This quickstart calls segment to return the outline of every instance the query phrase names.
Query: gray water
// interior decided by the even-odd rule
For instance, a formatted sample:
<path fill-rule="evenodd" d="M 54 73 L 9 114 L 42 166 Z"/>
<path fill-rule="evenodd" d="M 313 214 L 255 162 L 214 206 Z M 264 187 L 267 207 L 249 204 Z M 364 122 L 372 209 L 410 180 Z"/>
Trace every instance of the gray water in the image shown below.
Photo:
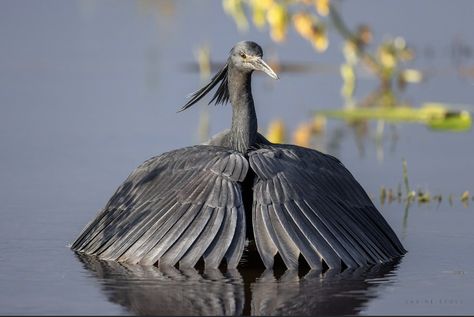
<path fill-rule="evenodd" d="M 348 314 L 474 314 L 474 218 L 473 201 L 465 208 L 458 198 L 465 189 L 473 193 L 473 130 L 461 133 L 434 132 L 422 125 L 402 124 L 386 129 L 382 148 L 377 148 L 373 139 L 374 124 L 370 125 L 369 136 L 358 140 L 351 129 L 341 122 L 329 121 L 321 149 L 339 157 L 374 199 L 379 209 L 401 239 L 409 253 L 399 261 L 383 266 L 343 272 L 275 272 L 242 268 L 238 271 L 161 271 L 154 267 L 125 266 L 77 256 L 67 247 L 131 171 L 139 164 L 153 155 L 199 142 L 197 135 L 199 116 L 205 105 L 177 114 L 187 95 L 201 85 L 198 73 L 188 71 L 185 65 L 196 60 L 192 52 L 205 42 L 210 46 L 214 63 L 223 62 L 231 45 L 238 41 L 251 38 L 261 44 L 267 58 L 276 55 L 283 62 L 331 65 L 335 72 L 281 73 L 279 82 L 257 75 L 253 84 L 260 126 L 263 132 L 272 120 L 283 117 L 289 130 L 310 119 L 311 110 L 341 106 L 341 80 L 336 67 L 342 62 L 340 41 L 333 33 L 330 49 L 324 54 L 315 54 L 310 46 L 291 31 L 285 44 L 274 45 L 265 33 L 252 28 L 246 33 L 239 33 L 230 17 L 223 13 L 220 1 L 38 1 L 4 0 L 0 2 L 0 230 L 0 314 Z M 343 2 L 343 13 L 349 25 L 365 22 L 373 27 L 376 40 L 387 34 L 404 36 L 419 54 L 413 66 L 434 71 L 426 82 L 408 88 L 403 97 L 416 105 L 430 100 L 459 104 L 474 104 L 473 77 L 458 75 L 457 66 L 472 67 L 474 63 L 469 48 L 474 41 L 473 26 L 474 3 L 470 1 L 419 1 L 415 2 L 375 1 Z M 407 160 L 411 187 L 445 195 L 442 202 L 411 206 L 408 211 L 399 203 L 381 205 L 377 199 L 380 186 L 396 187 L 402 180 L 402 158 Z M 227 128 L 230 122 L 230 107 L 210 106 L 211 134 Z M 368 77 L 363 77 L 357 94 L 363 97 L 376 83 Z M 446 199 L 450 193 L 454 198 L 451 206 Z"/>

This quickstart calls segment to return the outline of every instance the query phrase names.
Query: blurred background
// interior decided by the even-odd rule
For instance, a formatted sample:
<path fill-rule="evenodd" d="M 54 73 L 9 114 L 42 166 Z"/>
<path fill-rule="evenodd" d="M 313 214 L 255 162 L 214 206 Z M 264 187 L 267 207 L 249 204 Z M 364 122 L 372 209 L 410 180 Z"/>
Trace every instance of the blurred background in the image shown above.
<path fill-rule="evenodd" d="M 392 284 L 367 296 L 355 311 L 365 314 L 442 313 L 472 313 L 473 275 L 473 196 L 474 145 L 471 119 L 474 101 L 473 1 L 463 0 L 452 2 L 437 0 L 403 1 L 226 0 L 220 1 L 4 0 L 0 1 L 0 221 L 0 314 L 88 313 L 111 314 L 135 312 L 113 303 L 97 286 L 97 280 L 79 263 L 67 246 L 88 223 L 128 174 L 144 160 L 169 150 L 199 143 L 230 125 L 230 106 L 208 106 L 205 101 L 182 113 L 177 113 L 189 94 L 199 88 L 225 61 L 230 48 L 240 40 L 253 40 L 263 47 L 264 57 L 280 76 L 278 82 L 256 73 L 253 87 L 260 132 L 275 142 L 300 144 L 337 156 L 359 180 L 409 251 L 395 272 L 386 279 Z"/>

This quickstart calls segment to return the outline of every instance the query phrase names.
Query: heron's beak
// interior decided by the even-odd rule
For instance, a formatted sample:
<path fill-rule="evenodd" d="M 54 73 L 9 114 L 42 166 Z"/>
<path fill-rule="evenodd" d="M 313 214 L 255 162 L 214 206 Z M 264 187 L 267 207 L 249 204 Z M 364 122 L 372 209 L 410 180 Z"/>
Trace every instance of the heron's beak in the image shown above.
<path fill-rule="evenodd" d="M 278 75 L 259 57 L 256 57 L 254 61 L 252 63 L 255 69 L 261 71 L 265 73 L 274 79 L 279 79 Z"/>

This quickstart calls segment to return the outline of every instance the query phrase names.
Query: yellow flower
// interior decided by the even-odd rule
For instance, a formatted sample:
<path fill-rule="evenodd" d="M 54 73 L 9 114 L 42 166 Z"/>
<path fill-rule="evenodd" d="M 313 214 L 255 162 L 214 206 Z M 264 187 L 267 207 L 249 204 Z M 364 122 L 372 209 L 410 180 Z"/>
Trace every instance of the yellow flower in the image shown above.
<path fill-rule="evenodd" d="M 310 40 L 313 34 L 313 20 L 311 16 L 309 14 L 305 13 L 298 13 L 293 16 L 293 24 L 296 30 L 302 37 Z"/>
<path fill-rule="evenodd" d="M 310 147 L 311 143 L 312 128 L 312 124 L 307 122 L 300 124 L 295 131 L 293 135 L 293 143 L 300 146 L 306 147 Z"/>
<path fill-rule="evenodd" d="M 312 38 L 312 42 L 313 46 L 316 50 L 320 52 L 324 52 L 327 49 L 328 45 L 328 38 L 326 33 L 324 29 L 320 26 L 315 31 Z"/>
<path fill-rule="evenodd" d="M 260 29 L 264 27 L 265 23 L 265 11 L 255 7 L 253 9 L 253 16 L 252 14 L 254 24 Z"/>
<path fill-rule="evenodd" d="M 286 23 L 286 10 L 284 6 L 277 3 L 274 3 L 269 9 L 267 12 L 267 19 L 270 25 L 281 25 Z"/>
<path fill-rule="evenodd" d="M 271 122 L 270 123 L 267 132 L 267 138 L 270 142 L 275 143 L 284 143 L 285 139 L 285 129 L 284 122 L 281 120 L 275 120 Z"/>
<path fill-rule="evenodd" d="M 222 4 L 225 12 L 233 17 L 236 23 L 239 30 L 247 30 L 248 26 L 247 18 L 246 18 L 241 0 L 224 0 Z"/>
<path fill-rule="evenodd" d="M 252 0 L 252 2 L 258 3 L 258 5 L 262 8 L 266 9 L 267 10 L 273 5 L 274 1 L 275 0 Z"/>
<path fill-rule="evenodd" d="M 330 0 L 315 0 L 315 4 L 316 10 L 321 16 L 326 16 L 329 14 L 330 10 Z"/>
<path fill-rule="evenodd" d="M 311 132 L 315 134 L 323 133 L 326 127 L 326 122 L 327 120 L 325 116 L 320 115 L 316 115 L 313 120 L 312 124 L 312 128 Z"/>
<path fill-rule="evenodd" d="M 253 17 L 253 21 L 255 25 L 259 28 L 263 28 L 265 24 L 266 20 L 266 13 L 268 9 L 272 6 L 273 2 L 273 0 L 250 0 L 250 5 L 252 9 Z"/>
<path fill-rule="evenodd" d="M 402 71 L 401 74 L 402 77 L 405 82 L 416 83 L 421 82 L 423 78 L 423 74 L 418 70 L 414 69 L 406 69 Z"/>
<path fill-rule="evenodd" d="M 273 41 L 277 42 L 281 42 L 285 40 L 286 36 L 286 28 L 281 26 L 275 26 L 274 28 L 273 26 L 270 32 L 270 35 Z"/>
<path fill-rule="evenodd" d="M 378 50 L 379 59 L 383 66 L 387 68 L 393 68 L 396 64 L 396 60 L 394 54 L 386 48 L 383 47 Z"/>
<path fill-rule="evenodd" d="M 287 19 L 288 21 L 286 8 L 282 5 L 274 3 L 267 12 L 267 20 L 270 25 L 271 29 L 271 36 L 274 41 L 279 42 L 283 41 L 286 37 Z"/>
<path fill-rule="evenodd" d="M 355 85 L 355 80 L 356 80 L 353 66 L 349 64 L 346 63 L 341 65 L 340 70 L 341 76 L 343 80 L 343 85 L 341 89 L 341 93 L 343 97 L 348 98 L 349 98 L 354 95 Z"/>
<path fill-rule="evenodd" d="M 356 63 L 358 59 L 357 50 L 357 44 L 352 40 L 346 40 L 343 47 L 343 52 L 347 63 L 350 64 L 354 64 Z"/>

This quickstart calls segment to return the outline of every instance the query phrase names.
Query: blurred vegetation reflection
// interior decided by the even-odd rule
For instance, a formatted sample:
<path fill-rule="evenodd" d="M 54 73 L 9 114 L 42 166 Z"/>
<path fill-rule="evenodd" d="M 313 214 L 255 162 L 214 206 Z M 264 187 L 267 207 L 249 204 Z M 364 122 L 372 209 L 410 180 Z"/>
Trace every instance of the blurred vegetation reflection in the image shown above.
<path fill-rule="evenodd" d="M 243 31 L 247 31 L 249 23 L 253 23 L 261 31 L 268 30 L 271 39 L 277 43 L 285 41 L 289 29 L 293 28 L 299 36 L 311 44 L 317 54 L 326 51 L 330 43 L 328 29 L 343 39 L 342 53 L 343 59 L 339 67 L 342 84 L 340 91 L 343 102 L 339 109 L 314 109 L 313 118 L 301 123 L 295 130 L 290 141 L 287 136 L 287 131 L 283 119 L 276 119 L 268 125 L 266 135 L 270 141 L 278 143 L 289 142 L 299 145 L 323 150 L 322 139 L 326 129 L 327 118 L 343 120 L 356 136 L 356 142 L 360 153 L 364 152 L 362 138 L 369 136 L 369 120 L 376 120 L 375 142 L 378 160 L 383 160 L 383 136 L 386 123 L 390 124 L 392 144 L 397 140 L 397 125 L 403 123 L 419 123 L 434 131 L 455 132 L 469 131 L 473 125 L 469 105 L 460 105 L 437 102 L 425 102 L 420 105 L 414 105 L 403 99 L 403 94 L 409 85 L 420 83 L 425 79 L 425 72 L 408 66 L 415 58 L 415 53 L 402 36 L 384 37 L 382 41 L 375 43 L 372 29 L 368 24 L 361 24 L 350 30 L 340 12 L 345 3 L 335 0 L 222 0 L 224 11 L 234 19 L 238 28 Z M 403 176 L 406 186 L 406 194 L 403 198 L 400 184 L 396 191 L 381 185 L 380 196 L 381 204 L 397 201 L 405 203 L 404 228 L 407 222 L 409 206 L 415 201 L 422 205 L 434 201 L 440 204 L 444 198 L 442 194 L 430 195 L 428 190 L 414 190 L 408 187 L 406 161 L 403 161 Z M 371 93 L 359 100 L 355 98 L 358 76 L 361 71 L 368 72 L 377 81 Z M 329 152 L 333 153 L 338 151 L 343 129 L 337 129 L 328 140 Z M 460 200 L 466 208 L 471 198 L 468 190 L 459 195 L 445 195 L 450 205 L 456 200 Z M 465 68 L 459 67 L 459 75 L 464 76 L 469 73 Z M 453 49 L 453 59 L 459 60 L 457 50 Z M 284 66 L 274 65 L 281 72 L 285 71 Z M 462 47 L 463 52 L 470 51 Z"/>
<path fill-rule="evenodd" d="M 470 112 L 455 106 L 441 103 L 425 103 L 419 108 L 403 100 L 402 94 L 409 84 L 419 83 L 425 78 L 422 71 L 407 67 L 407 64 L 415 58 L 415 53 L 407 44 L 404 38 L 400 36 L 383 39 L 380 43 L 374 43 L 373 32 L 368 24 L 360 24 L 352 31 L 347 25 L 339 12 L 343 2 L 332 0 L 294 0 L 290 1 L 268 0 L 223 0 L 224 11 L 233 17 L 239 29 L 246 30 L 250 21 L 262 31 L 267 27 L 272 41 L 281 42 L 285 40 L 289 28 L 292 28 L 318 52 L 324 52 L 330 44 L 328 30 L 333 30 L 345 41 L 342 49 L 344 58 L 339 68 L 343 82 L 341 93 L 344 102 L 341 110 L 317 109 L 316 119 L 310 123 L 304 123 L 297 129 L 292 142 L 308 147 L 311 135 L 323 132 L 318 127 L 323 117 L 345 120 L 349 125 L 360 131 L 360 125 L 365 126 L 368 120 L 378 120 L 376 140 L 381 140 L 384 128 L 384 121 L 397 122 L 415 122 L 425 124 L 432 129 L 447 131 L 465 131 L 470 129 L 472 124 Z M 377 83 L 372 92 L 360 100 L 354 98 L 358 77 L 357 68 L 367 71 L 377 79 Z M 279 125 L 270 125 L 267 135 L 275 142 L 283 142 L 284 134 L 280 134 L 272 129 L 280 129 Z M 279 135 L 282 139 L 275 138 Z"/>
<path fill-rule="evenodd" d="M 285 41 L 291 29 L 314 49 L 315 54 L 325 53 L 332 41 L 330 37 L 338 37 L 343 40 L 340 65 L 327 65 L 292 62 L 280 62 L 276 56 L 270 57 L 270 66 L 279 73 L 292 72 L 304 73 L 313 72 L 338 72 L 342 79 L 341 94 L 341 104 L 338 108 L 314 109 L 311 116 L 290 132 L 282 118 L 274 118 L 262 132 L 273 143 L 291 143 L 324 151 L 337 155 L 342 140 L 347 128 L 354 134 L 357 148 L 362 156 L 365 152 L 363 139 L 373 135 L 378 161 L 384 160 L 384 133 L 388 126 L 389 140 L 393 149 L 398 139 L 397 130 L 400 124 L 413 123 L 425 125 L 429 130 L 445 132 L 465 132 L 470 130 L 472 126 L 471 106 L 428 101 L 415 105 L 404 99 L 404 93 L 410 85 L 420 84 L 435 72 L 416 69 L 410 66 L 416 57 L 415 50 L 410 47 L 403 36 L 389 37 L 385 36 L 380 41 L 376 40 L 371 26 L 365 23 L 358 24 L 352 30 L 345 21 L 342 13 L 345 2 L 336 0 L 222 0 L 223 12 L 232 17 L 238 29 L 243 32 L 247 32 L 251 23 L 259 30 L 268 34 L 273 43 L 281 43 Z M 393 190 L 386 186 L 380 186 L 380 203 L 405 202 L 407 209 L 414 200 L 421 204 L 435 201 L 440 203 L 444 200 L 441 194 L 431 195 L 428 190 L 408 190 L 402 200 L 400 186 Z M 214 70 L 218 69 L 224 62 L 211 62 L 211 50 L 207 44 L 203 44 L 194 51 L 196 62 L 184 65 L 186 70 L 199 72 L 202 82 L 207 81 Z M 176 12 L 176 4 L 172 1 L 161 1 L 139 0 L 139 6 L 142 11 L 154 14 L 160 17 L 173 16 Z M 208 107 L 203 105 L 200 115 L 198 132 L 199 142 L 205 142 L 210 136 L 210 117 Z M 375 81 L 372 91 L 363 97 L 356 98 L 356 92 L 360 78 L 368 73 Z M 466 208 L 471 197 L 467 190 L 462 193 L 444 195 L 451 206 L 455 200 L 460 200 Z M 461 46 L 452 49 L 453 57 L 459 65 L 460 58 L 470 52 L 469 47 Z M 328 119 L 343 121 L 343 125 L 327 134 Z M 462 76 L 471 76 L 471 70 L 460 66 L 456 71 Z M 370 132 L 370 121 L 375 121 L 375 132 Z"/>

